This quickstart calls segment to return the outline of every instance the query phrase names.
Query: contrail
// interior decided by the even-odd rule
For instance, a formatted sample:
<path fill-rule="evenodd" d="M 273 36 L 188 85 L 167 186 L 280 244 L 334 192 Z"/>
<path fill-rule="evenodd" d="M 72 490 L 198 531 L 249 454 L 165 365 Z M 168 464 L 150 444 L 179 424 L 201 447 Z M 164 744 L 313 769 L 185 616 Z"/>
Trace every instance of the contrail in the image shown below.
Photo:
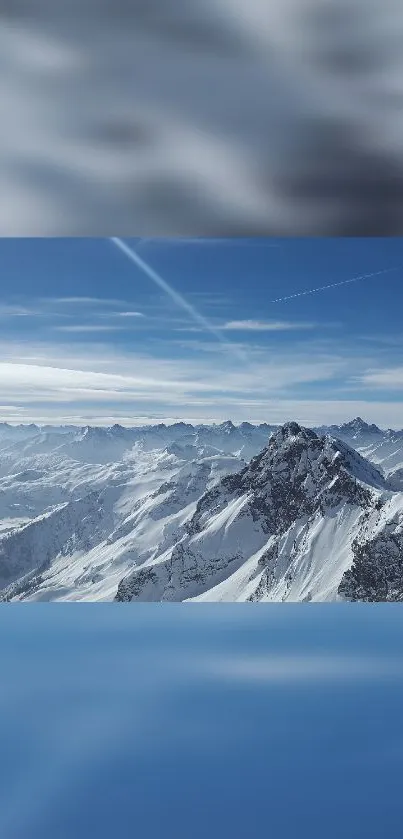
<path fill-rule="evenodd" d="M 162 290 L 171 298 L 176 305 L 186 311 L 190 316 L 203 330 L 208 332 L 212 335 L 228 350 L 238 357 L 243 363 L 247 360 L 245 355 L 239 351 L 239 349 L 225 339 L 221 332 L 213 327 L 206 318 L 202 315 L 178 292 L 173 289 L 159 274 L 119 237 L 111 237 L 110 241 L 117 247 L 139 268 Z"/>
<path fill-rule="evenodd" d="M 348 284 L 353 283 L 372 277 L 398 270 L 397 266 L 391 268 L 383 269 L 379 271 L 354 277 L 346 280 L 311 289 L 302 290 L 293 294 L 269 301 L 269 304 L 283 302 L 303 296 L 312 294 L 338 287 Z"/>

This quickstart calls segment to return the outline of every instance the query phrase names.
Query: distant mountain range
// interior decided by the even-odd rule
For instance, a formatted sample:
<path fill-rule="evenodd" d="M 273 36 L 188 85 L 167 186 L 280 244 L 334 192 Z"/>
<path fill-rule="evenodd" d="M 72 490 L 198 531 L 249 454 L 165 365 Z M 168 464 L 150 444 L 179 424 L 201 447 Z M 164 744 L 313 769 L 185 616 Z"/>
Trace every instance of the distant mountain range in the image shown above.
<path fill-rule="evenodd" d="M 0 422 L 0 598 L 7 601 L 29 600 L 152 601 L 272 601 L 403 600 L 403 431 L 383 430 L 358 418 L 346 424 L 307 429 L 292 421 L 282 426 L 225 423 L 194 426 L 183 422 L 140 427 L 14 426 Z"/>

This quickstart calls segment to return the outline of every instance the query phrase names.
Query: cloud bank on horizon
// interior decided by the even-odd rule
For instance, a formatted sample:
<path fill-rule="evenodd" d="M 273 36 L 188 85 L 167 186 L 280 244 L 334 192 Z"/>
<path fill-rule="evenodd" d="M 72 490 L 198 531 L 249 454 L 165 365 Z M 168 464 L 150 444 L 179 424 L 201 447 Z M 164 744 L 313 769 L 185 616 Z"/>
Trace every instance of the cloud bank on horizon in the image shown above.
<path fill-rule="evenodd" d="M 345 421 L 358 414 L 383 426 L 403 427 L 403 340 L 401 329 L 403 242 L 399 239 L 324 239 L 160 240 L 126 240 L 113 247 L 107 239 L 35 240 L 1 240 L 0 245 L 2 279 L 0 299 L 0 384 L 1 392 L 0 421 L 93 424 L 129 424 L 186 419 L 195 423 L 226 420 L 279 423 L 293 418 L 308 425 Z"/>

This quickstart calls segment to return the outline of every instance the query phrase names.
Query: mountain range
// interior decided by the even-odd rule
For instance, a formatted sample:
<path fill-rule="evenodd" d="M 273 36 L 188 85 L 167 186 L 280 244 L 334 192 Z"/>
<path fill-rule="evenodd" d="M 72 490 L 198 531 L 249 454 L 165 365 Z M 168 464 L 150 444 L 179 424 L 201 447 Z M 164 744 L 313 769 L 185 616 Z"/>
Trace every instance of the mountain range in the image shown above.
<path fill-rule="evenodd" d="M 131 428 L 115 425 L 110 428 L 0 424 L 0 598 L 4 601 L 266 601 L 403 601 L 403 431 L 384 430 L 357 417 L 348 423 L 310 429 L 291 421 L 281 426 L 226 423 L 194 426 L 183 422 Z"/>

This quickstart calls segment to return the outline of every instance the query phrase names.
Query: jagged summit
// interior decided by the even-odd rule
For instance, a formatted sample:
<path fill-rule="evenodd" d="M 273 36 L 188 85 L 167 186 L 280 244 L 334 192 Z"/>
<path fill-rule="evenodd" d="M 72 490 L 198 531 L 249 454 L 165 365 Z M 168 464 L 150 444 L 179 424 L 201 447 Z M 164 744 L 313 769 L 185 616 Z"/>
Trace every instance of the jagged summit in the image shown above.
<path fill-rule="evenodd" d="M 148 566 L 136 570 L 119 584 L 117 600 L 184 600 L 189 599 L 234 600 L 337 599 L 339 586 L 358 553 L 357 544 L 367 544 L 375 527 L 384 527 L 391 514 L 382 512 L 393 506 L 392 491 L 379 471 L 346 443 L 291 421 L 277 428 L 271 435 L 265 448 L 242 469 L 224 477 L 200 497 L 182 536 L 169 549 L 156 554 Z M 354 598 L 357 586 L 354 579 L 348 585 L 349 597 Z M 359 585 L 363 585 L 361 572 L 357 572 Z"/>
<path fill-rule="evenodd" d="M 310 428 L 304 427 L 295 422 L 288 422 L 282 426 L 271 435 L 267 447 L 251 461 L 250 468 L 256 470 L 258 464 L 267 471 L 272 469 L 284 471 L 286 465 L 290 468 L 296 469 L 298 477 L 311 471 L 316 474 L 319 464 L 333 479 L 336 471 L 342 470 L 350 475 L 356 481 L 381 489 L 386 486 L 384 477 L 378 469 L 364 458 L 354 449 L 345 442 L 330 435 L 320 435 Z"/>
<path fill-rule="evenodd" d="M 346 424 L 345 422 L 345 426 L 358 427 L 362 427 L 367 428 L 369 424 L 365 421 L 359 416 L 355 418 Z"/>
<path fill-rule="evenodd" d="M 221 431 L 225 433 L 230 433 L 234 431 L 235 431 L 236 427 L 235 426 L 231 420 L 227 420 L 218 426 Z"/>
<path fill-rule="evenodd" d="M 91 439 L 95 440 L 100 439 L 104 439 L 108 437 L 108 429 L 101 427 L 87 425 L 78 433 L 77 439 L 84 439 L 88 440 Z"/>
<path fill-rule="evenodd" d="M 354 419 L 348 422 L 343 424 L 340 428 L 341 431 L 348 431 L 356 433 L 371 433 L 380 434 L 382 433 L 378 426 L 374 423 L 370 424 L 365 421 L 359 416 Z"/>
<path fill-rule="evenodd" d="M 268 444 L 239 475 L 223 479 L 222 483 L 230 488 L 239 482 L 239 492 L 252 492 L 260 501 L 270 499 L 269 508 L 279 509 L 279 503 L 282 498 L 283 514 L 288 521 L 299 511 L 306 512 L 323 503 L 332 506 L 345 500 L 361 502 L 365 497 L 368 486 L 380 490 L 386 487 L 385 480 L 379 471 L 346 444 L 329 436 L 321 437 L 311 429 L 303 427 L 295 422 L 288 422 L 271 435 Z M 276 529 L 273 518 L 272 525 Z"/>
<path fill-rule="evenodd" d="M 189 533 L 194 536 L 203 531 L 210 516 L 236 503 L 235 499 L 244 499 L 243 515 L 249 514 L 255 522 L 259 522 L 265 534 L 279 535 L 283 533 L 297 521 L 305 517 L 333 515 L 333 511 L 345 505 L 364 510 L 371 504 L 374 489 L 378 493 L 386 488 L 385 481 L 382 475 L 348 446 L 330 437 L 320 437 L 312 430 L 293 422 L 281 426 L 270 438 L 267 447 L 240 472 L 223 478 L 219 485 L 201 498 L 189 527 Z"/>
<path fill-rule="evenodd" d="M 312 429 L 304 427 L 294 421 L 289 421 L 278 427 L 273 433 L 272 438 L 277 441 L 275 442 L 297 438 L 307 441 L 319 437 Z"/>

